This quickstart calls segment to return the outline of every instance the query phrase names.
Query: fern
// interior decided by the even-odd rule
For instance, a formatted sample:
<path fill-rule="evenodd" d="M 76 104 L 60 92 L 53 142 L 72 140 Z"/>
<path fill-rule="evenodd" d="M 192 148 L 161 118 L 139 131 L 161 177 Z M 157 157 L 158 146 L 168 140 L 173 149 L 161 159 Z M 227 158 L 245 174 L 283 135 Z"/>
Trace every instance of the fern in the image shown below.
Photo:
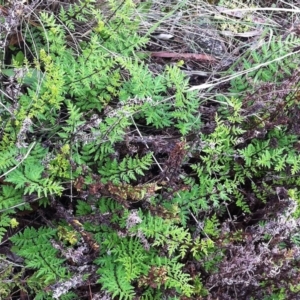
<path fill-rule="evenodd" d="M 220 233 L 220 230 L 218 229 L 219 223 L 217 219 L 216 215 L 213 215 L 210 219 L 208 218 L 206 219 L 205 224 L 203 230 L 208 236 L 214 237 L 218 237 Z"/>
<path fill-rule="evenodd" d="M 166 287 L 174 288 L 180 293 L 181 293 L 186 296 L 189 297 L 192 295 L 193 291 L 193 287 L 188 283 L 192 280 L 188 274 L 182 272 L 182 269 L 183 265 L 178 263 L 175 257 L 174 259 L 170 261 L 170 265 L 168 269 L 168 274 L 169 278 L 166 282 Z"/>
<path fill-rule="evenodd" d="M 149 267 L 147 263 L 147 259 L 149 259 L 149 256 L 143 247 L 133 239 L 130 239 L 128 243 L 124 242 L 126 241 L 120 243 L 119 247 L 112 250 L 112 254 L 113 254 L 117 257 L 116 262 L 120 263 L 124 267 L 126 280 L 130 282 L 130 281 L 134 280 L 140 276 L 141 274 L 145 274 Z"/>
<path fill-rule="evenodd" d="M 64 260 L 57 257 L 57 250 L 52 247 L 50 240 L 56 234 L 55 230 L 48 228 L 40 228 L 37 230 L 27 227 L 23 233 L 19 233 L 11 238 L 11 240 L 15 246 L 15 252 L 20 256 L 25 258 L 26 264 L 28 268 L 37 269 L 33 276 L 40 282 L 42 281 L 46 284 L 52 283 L 59 279 L 63 278 L 67 278 L 68 274 L 66 268 L 62 266 Z"/>
<path fill-rule="evenodd" d="M 1 241 L 8 229 L 11 227 L 13 228 L 12 223 L 12 214 L 19 210 L 23 210 L 27 209 L 30 210 L 30 206 L 29 205 L 25 200 L 21 191 L 17 190 L 13 187 L 12 186 L 4 185 L 5 186 L 1 186 L 0 201 L 0 214 L 1 218 L 0 225 L 0 241 Z M 16 227 L 18 224 L 17 222 Z"/>
<path fill-rule="evenodd" d="M 0 206 L 0 210 L 2 211 L 9 212 L 11 213 L 15 211 L 15 208 L 22 209 L 29 209 L 29 205 L 24 201 L 23 196 L 21 191 L 17 190 L 12 186 L 6 185 L 5 185 L 1 187 Z"/>
<path fill-rule="evenodd" d="M 103 269 L 99 268 L 98 272 L 101 276 L 98 282 L 101 283 L 103 288 L 112 294 L 112 297 L 118 296 L 122 299 L 133 299 L 135 294 L 133 286 L 129 282 L 124 275 L 126 272 L 122 265 L 116 265 L 114 259 L 105 259 L 105 262 L 103 264 Z"/>
<path fill-rule="evenodd" d="M 16 148 L 17 147 L 9 147 L 9 149 L 7 149 L 1 153 L 0 164 L 0 171 L 3 172 L 7 171 L 10 167 L 12 167 L 17 164 L 17 162 L 16 157 L 18 152 Z"/>
<path fill-rule="evenodd" d="M 139 228 L 145 235 L 146 237 L 154 239 L 153 246 L 167 246 L 169 256 L 174 255 L 178 250 L 182 258 L 187 254 L 188 246 L 191 242 L 191 237 L 189 232 L 183 228 L 173 224 L 169 221 L 158 217 L 154 217 L 149 214 L 143 218 L 144 219 Z"/>
<path fill-rule="evenodd" d="M 152 153 L 149 153 L 140 159 L 139 158 L 125 157 L 119 164 L 116 159 L 112 161 L 107 161 L 104 165 L 99 172 L 103 177 L 103 182 L 111 181 L 115 184 L 119 184 L 121 181 L 129 183 L 131 179 L 132 180 L 136 180 L 138 175 L 144 175 L 144 170 L 148 170 L 151 165 L 152 161 Z"/>
<path fill-rule="evenodd" d="M 24 193 L 27 194 L 37 193 L 39 198 L 42 195 L 46 197 L 47 195 L 52 194 L 56 194 L 60 195 L 63 189 L 60 184 L 48 178 L 42 178 L 42 172 L 44 171 L 44 167 L 39 164 L 38 162 L 26 161 L 24 167 L 20 167 L 10 172 L 5 181 L 15 184 L 15 188 L 24 190 Z"/>
<path fill-rule="evenodd" d="M 11 224 L 10 223 L 11 218 L 8 213 L 1 213 L 0 216 L 1 216 L 0 225 L 0 241 L 2 241 L 2 239 L 6 233 Z"/>
<path fill-rule="evenodd" d="M 69 101 L 66 103 L 68 109 L 69 117 L 66 122 L 67 124 L 67 126 L 62 127 L 63 133 L 58 133 L 60 137 L 65 138 L 73 137 L 80 126 L 84 124 L 86 122 L 79 120 L 82 118 L 82 114 L 78 108 Z"/>
<path fill-rule="evenodd" d="M 261 48 L 262 49 L 247 52 L 243 60 L 243 64 L 244 70 L 251 70 L 252 68 L 255 70 L 247 72 L 247 75 L 237 77 L 231 81 L 231 93 L 236 94 L 246 90 L 250 91 L 254 91 L 255 85 L 261 82 L 267 82 L 272 81 L 276 83 L 281 82 L 284 77 L 284 74 L 291 75 L 292 69 L 293 71 L 296 67 L 297 56 L 293 55 L 293 49 L 299 40 L 300 39 L 293 35 L 289 35 L 285 41 L 275 36 L 271 37 L 270 43 L 264 43 Z M 252 82 L 246 79 L 251 77 Z M 233 70 L 229 71 L 233 74 Z M 234 68 L 235 64 L 231 67 Z"/>

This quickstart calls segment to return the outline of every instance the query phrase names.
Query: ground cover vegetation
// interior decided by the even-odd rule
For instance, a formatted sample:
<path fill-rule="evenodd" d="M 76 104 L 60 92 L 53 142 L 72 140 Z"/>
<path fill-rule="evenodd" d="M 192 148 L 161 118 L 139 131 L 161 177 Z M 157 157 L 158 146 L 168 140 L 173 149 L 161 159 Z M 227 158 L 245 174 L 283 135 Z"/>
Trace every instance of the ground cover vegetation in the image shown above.
<path fill-rule="evenodd" d="M 173 1 L 93 0 L 71 1 L 11 1 L 0 1 L 1 92 L 0 97 L 0 299 L 9 299 L 253 299 L 299 299 L 300 239 L 299 224 L 300 212 L 299 76 L 300 41 L 299 10 L 295 1 Z"/>

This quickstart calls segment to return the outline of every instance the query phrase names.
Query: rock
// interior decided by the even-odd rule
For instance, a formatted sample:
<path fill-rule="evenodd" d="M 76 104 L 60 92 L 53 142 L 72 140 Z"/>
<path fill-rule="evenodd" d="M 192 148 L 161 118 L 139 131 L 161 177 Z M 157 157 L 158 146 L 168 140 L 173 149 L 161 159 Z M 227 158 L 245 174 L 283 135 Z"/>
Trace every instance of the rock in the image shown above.
<path fill-rule="evenodd" d="M 220 58 L 227 54 L 227 49 L 224 42 L 211 22 L 207 19 L 203 19 L 194 22 L 196 23 L 192 25 L 191 28 L 194 32 L 190 32 L 183 37 L 188 47 L 190 52 L 195 53 L 203 53 L 211 55 L 217 57 L 215 58 Z"/>

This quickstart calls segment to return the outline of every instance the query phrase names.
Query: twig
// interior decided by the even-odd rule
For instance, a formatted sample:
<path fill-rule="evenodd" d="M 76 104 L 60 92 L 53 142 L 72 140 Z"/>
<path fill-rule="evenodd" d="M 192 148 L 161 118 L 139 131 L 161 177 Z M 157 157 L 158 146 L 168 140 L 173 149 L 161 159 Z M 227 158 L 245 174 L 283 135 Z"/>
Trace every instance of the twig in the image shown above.
<path fill-rule="evenodd" d="M 217 62 L 217 59 L 214 57 L 210 55 L 204 54 L 186 53 L 178 53 L 166 52 L 162 51 L 160 52 L 150 52 L 151 57 L 156 57 L 171 58 L 186 59 L 200 61 Z"/>

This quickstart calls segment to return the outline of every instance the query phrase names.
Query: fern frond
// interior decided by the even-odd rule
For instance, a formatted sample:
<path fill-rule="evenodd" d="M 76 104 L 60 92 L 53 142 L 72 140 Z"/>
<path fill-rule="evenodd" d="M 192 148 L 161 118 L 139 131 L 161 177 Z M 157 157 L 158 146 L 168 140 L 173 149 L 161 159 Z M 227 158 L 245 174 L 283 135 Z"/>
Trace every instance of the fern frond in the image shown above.
<path fill-rule="evenodd" d="M 10 168 L 17 164 L 16 156 L 17 154 L 17 148 L 15 147 L 8 147 L 10 148 L 5 150 L 7 151 L 3 151 L 1 152 L 0 163 L 0 172 L 4 172 L 8 170 Z"/>
<path fill-rule="evenodd" d="M 111 293 L 112 297 L 116 297 L 117 295 L 120 299 L 129 300 L 134 299 L 135 294 L 133 286 L 127 280 L 125 274 L 126 274 L 125 270 L 122 265 L 118 265 L 110 258 L 106 258 L 103 267 L 96 272 L 101 276 L 98 282 L 102 284 L 102 288 Z"/>
<path fill-rule="evenodd" d="M 44 228 L 42 227 L 37 230 L 33 228 L 28 227 L 22 232 L 20 232 L 12 237 L 11 236 L 11 241 L 15 244 L 16 248 L 16 253 L 20 256 L 25 258 L 26 264 L 29 268 L 36 269 L 35 276 L 40 279 L 41 278 L 44 280 L 45 284 L 54 282 L 58 279 L 65 278 L 68 276 L 66 268 L 62 266 L 65 259 L 57 258 L 58 250 L 54 249 L 50 242 L 50 239 L 53 238 L 56 233 L 56 229 Z"/>
<path fill-rule="evenodd" d="M 98 171 L 103 177 L 103 182 L 111 181 L 115 184 L 119 184 L 121 181 L 129 183 L 132 180 L 136 180 L 138 175 L 144 175 L 144 171 L 149 169 L 152 163 L 152 153 L 148 153 L 148 154 L 141 158 L 141 159 L 137 157 L 133 158 L 128 156 L 123 159 L 119 164 L 116 159 L 112 161 L 111 160 L 107 161 L 105 165 Z"/>

